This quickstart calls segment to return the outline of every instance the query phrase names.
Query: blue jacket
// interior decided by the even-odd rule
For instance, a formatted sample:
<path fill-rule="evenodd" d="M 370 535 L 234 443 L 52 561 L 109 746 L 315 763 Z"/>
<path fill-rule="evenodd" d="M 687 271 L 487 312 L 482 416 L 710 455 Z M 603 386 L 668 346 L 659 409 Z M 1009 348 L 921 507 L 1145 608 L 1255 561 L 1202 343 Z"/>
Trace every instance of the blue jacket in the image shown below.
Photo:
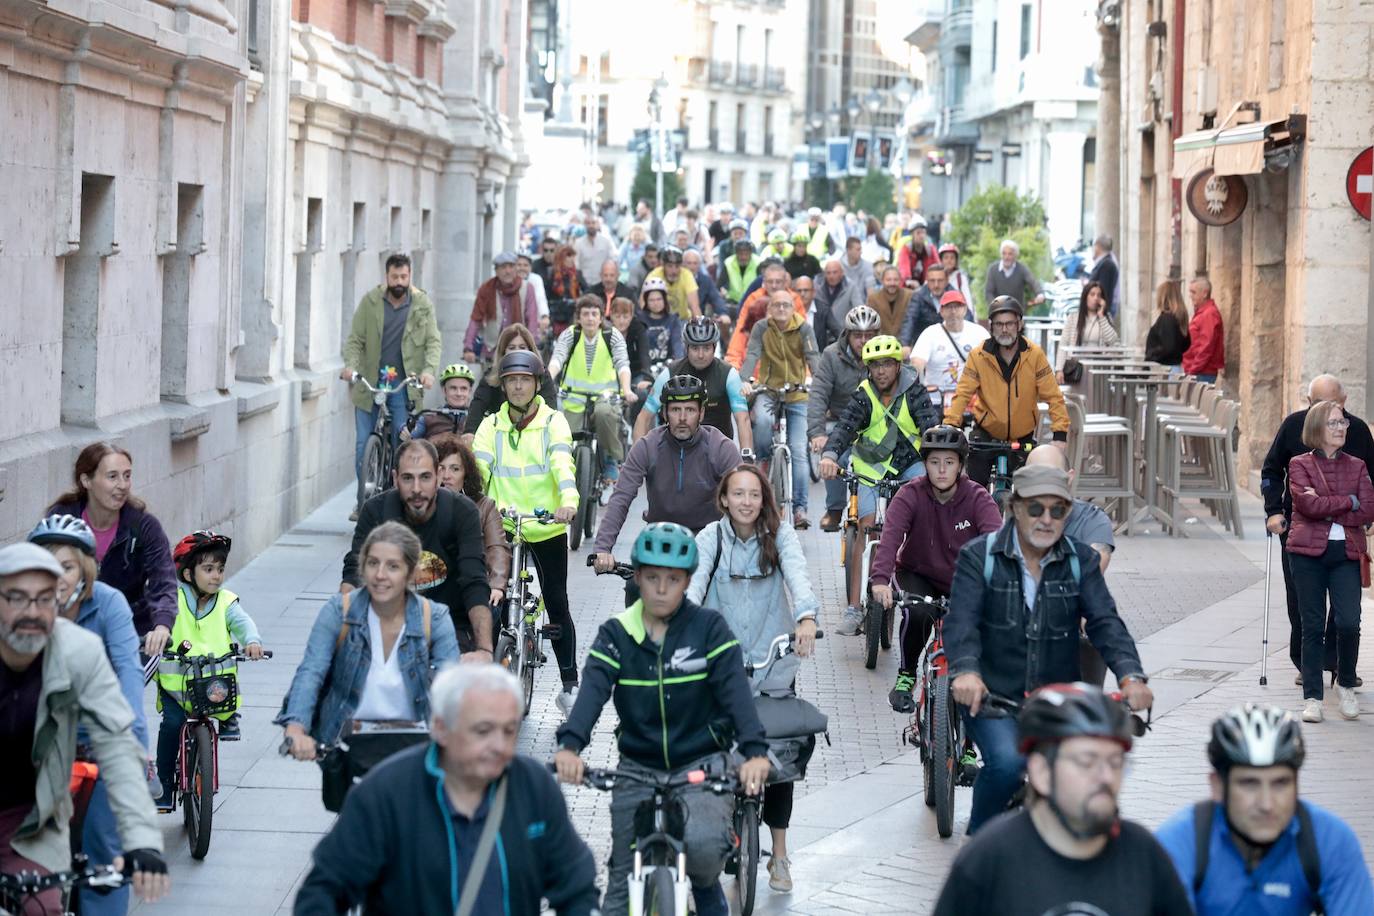
<path fill-rule="evenodd" d="M 361 700 L 372 657 L 368 612 L 370 605 L 366 588 L 353 591 L 348 614 L 349 629 L 336 654 L 335 648 L 342 625 L 342 595 L 336 594 L 323 605 L 309 636 L 305 650 L 275 723 L 284 726 L 292 722 L 302 724 L 316 740 L 333 745 Z M 430 719 L 428 692 L 433 676 L 445 662 L 457 662 L 460 653 L 447 606 L 431 601 L 430 645 L 425 644 L 421 599 L 411 593 L 407 600 L 404 632 L 398 646 L 399 663 L 419 721 Z"/>
<path fill-rule="evenodd" d="M 1044 684 L 1079 681 L 1079 621 L 1085 621 L 1086 635 L 1118 678 L 1144 673 L 1134 642 L 1119 615 L 1100 568 L 1100 559 L 1093 547 L 1063 538 L 1045 555 L 1034 610 L 1027 610 L 1023 595 L 1021 564 L 1012 545 L 1016 524 L 1009 519 L 999 531 L 975 538 L 960 550 L 951 587 L 949 612 L 944 620 L 944 640 L 951 674 L 979 673 L 990 692 L 1016 699 Z M 986 581 L 985 560 L 990 549 L 993 554 L 990 582 Z M 1078 576 L 1074 574 L 1070 553 L 1077 554 Z"/>
<path fill-rule="evenodd" d="M 1307 916 L 1312 910 L 1310 892 L 1297 851 L 1298 820 L 1296 816 L 1252 872 L 1248 872 L 1240 853 L 1230 836 L 1227 821 L 1219 804 L 1213 816 L 1207 874 L 1199 894 L 1192 892 L 1196 865 L 1196 849 L 1193 806 L 1186 806 L 1157 829 L 1156 837 L 1172 859 L 1198 916 Z M 1374 892 L 1359 841 L 1350 827 L 1337 816 L 1304 800 L 1313 826 L 1322 875 L 1320 894 L 1327 914 L 1374 914 Z"/>
<path fill-rule="evenodd" d="M 454 827 L 452 811 L 443 793 L 443 774 L 436 744 L 426 744 L 397 753 L 375 768 L 348 795 L 338 821 L 315 849 L 312 867 L 296 897 L 294 911 L 298 916 L 341 913 L 345 907 L 362 903 L 366 912 L 450 916 L 456 911 L 477 839 L 464 846 Z M 507 769 L 507 801 L 491 860 L 500 871 L 501 910 L 507 916 L 538 915 L 543 897 L 558 916 L 585 916 L 597 909 L 596 866 L 590 850 L 571 825 L 563 795 L 544 766 L 528 757 L 517 755 Z M 474 913 L 494 912 L 494 885 L 488 884 L 489 895 L 479 894 Z"/>
<path fill-rule="evenodd" d="M 92 595 L 79 606 L 75 623 L 100 637 L 123 694 L 134 714 L 133 732 L 141 746 L 148 749 L 148 738 L 143 699 L 145 685 L 140 657 L 140 642 L 135 630 L 129 604 L 121 592 L 102 582 L 96 581 Z"/>
<path fill-rule="evenodd" d="M 131 607 L 135 630 L 141 636 L 160 624 L 171 629 L 177 613 L 176 576 L 168 539 L 157 519 L 149 512 L 126 504 L 120 512 L 116 536 L 100 565 L 99 580 L 122 592 Z M 86 505 L 79 501 L 52 505 L 44 515 L 67 514 L 80 517 Z"/>

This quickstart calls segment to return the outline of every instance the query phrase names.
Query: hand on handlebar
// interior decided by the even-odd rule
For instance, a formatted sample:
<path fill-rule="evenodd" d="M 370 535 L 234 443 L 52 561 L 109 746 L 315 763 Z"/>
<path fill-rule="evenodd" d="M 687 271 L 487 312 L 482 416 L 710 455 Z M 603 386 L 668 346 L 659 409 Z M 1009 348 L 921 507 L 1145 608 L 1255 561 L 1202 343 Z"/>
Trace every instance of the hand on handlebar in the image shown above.
<path fill-rule="evenodd" d="M 255 642 L 249 644 L 243 651 L 243 655 L 252 660 L 261 660 L 264 656 L 264 651 L 261 644 Z"/>
<path fill-rule="evenodd" d="M 564 524 L 569 524 L 576 518 L 576 507 L 561 506 L 553 512 L 554 521 Z"/>
<path fill-rule="evenodd" d="M 157 625 L 144 636 L 144 654 L 150 657 L 160 656 L 167 647 L 170 637 L 170 629 L 164 625 Z"/>
<path fill-rule="evenodd" d="M 150 848 L 139 848 L 115 857 L 112 863 L 115 870 L 130 876 L 132 885 L 136 893 L 144 900 L 150 902 L 156 901 L 170 890 L 171 883 L 166 863 L 161 854 Z"/>
<path fill-rule="evenodd" d="M 819 473 L 822 479 L 827 480 L 832 480 L 838 477 L 841 469 L 835 460 L 828 458 L 823 458 L 819 465 Z"/>
<path fill-rule="evenodd" d="M 579 786 L 583 781 L 585 774 L 585 765 L 578 754 L 565 748 L 557 751 L 554 756 L 553 761 L 560 781 Z"/>
<path fill-rule="evenodd" d="M 874 583 L 870 585 L 870 593 L 873 599 L 881 604 L 884 609 L 891 608 L 893 603 L 893 593 L 892 588 L 888 585 Z"/>
<path fill-rule="evenodd" d="M 598 553 L 593 555 L 593 567 L 596 573 L 601 574 L 611 573 L 617 563 L 612 553 Z"/>
<path fill-rule="evenodd" d="M 354 370 L 346 365 L 340 370 L 339 377 L 342 380 L 348 382 L 352 382 L 354 378 Z"/>
<path fill-rule="evenodd" d="M 425 389 L 431 389 L 435 383 L 435 377 L 429 373 L 422 373 L 418 378 L 419 384 Z"/>
<path fill-rule="evenodd" d="M 812 618 L 805 618 L 797 623 L 793 636 L 793 644 L 795 653 L 799 656 L 804 657 L 811 655 L 814 650 L 816 640 L 817 628 L 816 620 Z"/>
<path fill-rule="evenodd" d="M 959 704 L 969 708 L 970 715 L 976 716 L 984 700 L 988 694 L 988 690 L 980 675 L 973 673 L 966 673 L 956 677 L 951 686 L 951 692 L 955 701 Z"/>
<path fill-rule="evenodd" d="M 740 765 L 738 773 L 738 779 L 741 786 L 747 795 L 755 795 L 762 791 L 771 772 L 771 765 L 767 757 L 753 757 Z"/>
<path fill-rule="evenodd" d="M 315 741 L 298 723 L 290 723 L 285 730 L 285 739 L 288 744 L 288 753 L 295 759 L 299 761 L 314 761 L 318 755 L 318 749 Z"/>
<path fill-rule="evenodd" d="M 638 402 L 639 398 L 635 391 L 628 388 L 621 392 L 621 397 L 625 404 L 629 406 L 632 406 Z"/>

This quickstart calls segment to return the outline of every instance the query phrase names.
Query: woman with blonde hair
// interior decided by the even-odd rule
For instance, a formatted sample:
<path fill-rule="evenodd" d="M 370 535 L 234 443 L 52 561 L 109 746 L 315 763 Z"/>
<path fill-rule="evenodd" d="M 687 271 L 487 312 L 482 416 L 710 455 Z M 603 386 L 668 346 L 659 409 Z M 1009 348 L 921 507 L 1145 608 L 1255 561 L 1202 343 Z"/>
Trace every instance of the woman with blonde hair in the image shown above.
<path fill-rule="evenodd" d="M 1158 285 L 1155 296 L 1157 316 L 1147 335 L 1145 351 L 1146 359 L 1181 371 L 1182 357 L 1189 344 L 1188 330 L 1189 322 L 1189 313 L 1181 292 L 1179 278 L 1164 280 Z"/>
<path fill-rule="evenodd" d="M 498 411 L 506 400 L 499 376 L 499 364 L 508 352 L 521 350 L 539 352 L 533 333 L 524 324 L 511 324 L 498 337 L 494 358 L 488 371 L 479 381 L 472 395 L 464 431 L 467 437 L 473 436 L 485 417 Z M 552 407 L 557 408 L 557 390 L 552 380 L 546 373 L 541 381 L 539 395 Z"/>

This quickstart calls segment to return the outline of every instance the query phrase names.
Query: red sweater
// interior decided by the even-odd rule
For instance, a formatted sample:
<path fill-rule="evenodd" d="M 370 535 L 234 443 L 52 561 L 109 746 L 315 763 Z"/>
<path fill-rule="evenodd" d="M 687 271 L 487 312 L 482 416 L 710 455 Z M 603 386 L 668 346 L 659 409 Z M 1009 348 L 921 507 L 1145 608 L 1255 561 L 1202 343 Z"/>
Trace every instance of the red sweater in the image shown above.
<path fill-rule="evenodd" d="M 1221 315 L 1214 301 L 1209 298 L 1198 307 L 1190 322 L 1188 331 L 1190 343 L 1182 358 L 1182 372 L 1191 375 L 1214 375 L 1219 373 L 1225 366 L 1224 347 L 1224 331 Z"/>
<path fill-rule="evenodd" d="M 870 581 L 882 584 L 889 583 L 894 573 L 894 565 L 922 576 L 948 594 L 960 549 L 974 538 L 1000 529 L 1003 518 L 987 489 L 966 477 L 961 478 L 951 499 L 943 505 L 937 501 L 929 479 L 921 476 L 903 485 L 888 505 L 883 533 L 871 566 Z"/>
<path fill-rule="evenodd" d="M 1374 486 L 1363 461 L 1341 452 L 1330 458 L 1315 450 L 1309 453 L 1293 456 L 1288 467 L 1288 485 L 1293 501 L 1291 525 L 1287 540 L 1287 551 L 1308 556 L 1322 556 L 1327 546 L 1331 525 L 1336 522 L 1345 528 L 1346 556 L 1354 561 L 1366 550 L 1366 540 L 1363 525 L 1374 522 Z M 1351 495 L 1358 499 L 1359 509 L 1352 508 Z M 1311 495 L 1306 492 L 1310 487 L 1318 495 Z"/>

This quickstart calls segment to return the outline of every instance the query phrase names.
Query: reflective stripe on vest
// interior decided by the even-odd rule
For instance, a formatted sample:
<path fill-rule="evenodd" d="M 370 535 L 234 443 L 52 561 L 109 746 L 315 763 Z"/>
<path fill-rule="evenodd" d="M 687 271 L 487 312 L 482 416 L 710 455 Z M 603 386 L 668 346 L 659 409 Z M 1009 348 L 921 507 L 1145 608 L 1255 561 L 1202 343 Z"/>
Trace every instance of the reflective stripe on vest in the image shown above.
<path fill-rule="evenodd" d="M 493 431 L 493 454 L 489 460 L 484 454 L 480 456 L 488 465 L 487 493 L 501 509 L 513 508 L 523 513 L 530 513 L 539 508 L 554 510 L 560 505 L 559 496 L 568 491 L 577 491 L 574 479 L 553 476 L 556 472 L 550 460 L 553 454 L 571 454 L 571 443 L 552 441 L 551 423 L 557 412 L 541 402 L 534 420 L 519 435 L 513 435 L 513 427 L 504 424 L 509 422 L 507 410 L 503 407 Z M 528 525 L 524 527 L 526 541 L 538 541 L 561 534 L 567 528 L 560 524 Z M 508 519 L 502 521 L 508 533 L 514 531 L 514 523 Z"/>
<path fill-rule="evenodd" d="M 887 406 L 883 405 L 870 380 L 864 380 L 859 387 L 868 397 L 871 405 L 870 425 L 861 432 L 853 447 L 851 466 L 856 473 L 874 479 L 882 479 L 892 472 L 891 456 L 898 437 L 903 436 L 914 444 L 918 441 L 919 433 L 918 427 L 910 412 L 906 395 L 904 391 L 897 395 L 897 410 L 895 417 Z M 896 419 L 895 429 L 889 426 L 889 419 Z"/>
<path fill-rule="evenodd" d="M 228 626 L 227 609 L 239 598 L 232 592 L 223 588 L 216 594 L 214 604 L 206 615 L 197 619 L 189 607 L 186 586 L 178 587 L 178 611 L 168 643 L 169 649 L 179 647 L 183 641 L 190 641 L 191 647 L 189 654 L 220 656 L 229 653 L 232 639 Z M 185 710 L 189 712 L 189 704 L 185 695 L 188 665 L 164 659 L 158 663 L 157 678 L 161 690 L 170 696 Z M 202 667 L 201 677 L 223 673 L 236 674 L 236 663 L 231 659 L 217 665 Z M 217 718 L 227 717 L 229 713 L 217 714 Z M 240 704 L 236 698 L 235 708 Z"/>
<path fill-rule="evenodd" d="M 570 353 L 563 382 L 564 394 L 562 410 L 580 413 L 584 411 L 588 394 L 604 395 L 615 391 L 619 385 L 609 346 L 600 333 L 592 340 L 595 351 L 590 372 L 586 369 L 585 336 L 579 331 Z"/>

